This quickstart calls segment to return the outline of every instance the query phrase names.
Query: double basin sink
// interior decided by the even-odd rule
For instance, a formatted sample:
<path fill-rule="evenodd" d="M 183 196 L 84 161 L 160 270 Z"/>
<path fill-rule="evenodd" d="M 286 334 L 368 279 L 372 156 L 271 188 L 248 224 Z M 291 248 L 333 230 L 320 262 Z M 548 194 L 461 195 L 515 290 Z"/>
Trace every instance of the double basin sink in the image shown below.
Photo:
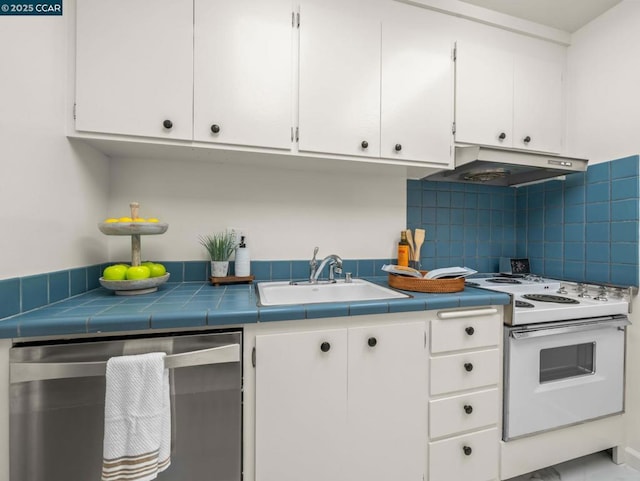
<path fill-rule="evenodd" d="M 407 298 L 411 296 L 362 279 L 353 279 L 349 282 L 339 280 L 333 283 L 321 282 L 315 284 L 307 282 L 291 283 L 287 281 L 277 282 L 262 282 L 258 283 L 259 306 L 276 306 L 313 303 L 347 302 Z"/>

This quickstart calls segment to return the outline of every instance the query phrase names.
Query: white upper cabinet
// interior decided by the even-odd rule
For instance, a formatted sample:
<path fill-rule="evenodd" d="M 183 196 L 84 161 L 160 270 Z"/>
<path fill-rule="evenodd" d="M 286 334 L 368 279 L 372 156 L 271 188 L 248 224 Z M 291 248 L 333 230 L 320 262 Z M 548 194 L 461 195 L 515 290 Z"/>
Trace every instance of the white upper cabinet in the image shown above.
<path fill-rule="evenodd" d="M 538 151 L 555 152 L 561 152 L 563 145 L 563 87 L 562 76 L 563 66 L 558 60 L 542 59 L 531 56 L 520 55 L 515 58 L 514 71 L 514 105 L 513 146 L 517 148 L 527 148 Z"/>
<path fill-rule="evenodd" d="M 393 4 L 399 15 L 391 20 L 384 18 L 382 25 L 382 54 L 381 157 L 386 158 L 448 164 L 451 158 L 453 139 L 452 129 L 453 115 L 453 78 L 452 43 L 437 28 L 437 19 L 431 12 L 400 4 Z"/>
<path fill-rule="evenodd" d="M 381 30 L 380 19 L 363 9 L 360 13 L 338 2 L 308 1 L 300 5 L 299 58 L 299 151 L 355 156 L 380 157 L 380 52 Z"/>
<path fill-rule="evenodd" d="M 535 55 L 524 52 L 514 53 L 469 43 L 458 43 L 457 50 L 455 91 L 456 101 L 455 115 L 456 129 L 455 138 L 456 142 L 532 150 L 555 153 L 562 151 L 563 125 L 563 111 L 562 62 L 557 56 L 540 54 Z"/>
<path fill-rule="evenodd" d="M 125 0 L 82 0 L 77 3 L 76 87 L 76 130 L 81 131 L 175 139 L 192 139 L 193 46 L 193 13 L 192 0 L 141 0 L 133 2 Z"/>
<path fill-rule="evenodd" d="M 449 165 L 451 159 L 453 108 L 453 78 L 452 45 L 447 36 L 437 31 L 436 18 L 429 12 L 405 5 L 387 5 L 384 12 L 375 10 L 375 2 L 369 8 L 365 5 L 356 11 L 339 4 L 308 1 L 301 5 L 299 79 L 299 151 Z"/>
<path fill-rule="evenodd" d="M 282 149 L 291 148 L 292 108 L 292 6 L 290 0 L 195 0 L 194 61 L 194 140 L 199 141 Z"/>
<path fill-rule="evenodd" d="M 511 146 L 513 117 L 513 62 L 511 54 L 481 47 L 474 44 L 458 44 L 456 50 L 456 87 L 455 94 L 456 108 L 455 115 L 456 129 L 455 138 L 457 142 L 504 146 Z"/>

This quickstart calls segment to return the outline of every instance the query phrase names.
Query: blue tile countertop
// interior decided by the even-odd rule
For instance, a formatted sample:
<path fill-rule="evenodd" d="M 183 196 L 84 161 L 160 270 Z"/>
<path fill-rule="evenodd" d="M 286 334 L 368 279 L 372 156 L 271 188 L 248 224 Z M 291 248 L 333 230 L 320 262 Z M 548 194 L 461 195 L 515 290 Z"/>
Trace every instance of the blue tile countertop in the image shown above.
<path fill-rule="evenodd" d="M 255 285 L 232 285 L 215 287 L 205 282 L 166 283 L 155 293 L 137 296 L 117 296 L 102 287 L 77 296 L 22 314 L 0 320 L 0 338 L 24 338 L 40 336 L 56 336 L 125 331 L 144 331 L 156 329 L 186 329 L 210 326 L 215 327 L 250 323 L 331 317 L 378 314 L 488 305 L 504 305 L 510 302 L 508 295 L 470 287 L 461 292 L 445 294 L 431 294 L 407 292 L 414 297 L 403 299 L 264 307 L 258 307 Z M 386 286 L 386 277 L 374 277 L 367 280 Z"/>

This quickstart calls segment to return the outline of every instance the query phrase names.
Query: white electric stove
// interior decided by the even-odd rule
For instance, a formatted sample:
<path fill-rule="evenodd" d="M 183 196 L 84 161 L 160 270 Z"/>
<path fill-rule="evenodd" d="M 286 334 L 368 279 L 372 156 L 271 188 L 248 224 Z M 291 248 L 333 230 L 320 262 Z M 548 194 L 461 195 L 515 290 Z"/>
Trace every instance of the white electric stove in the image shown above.
<path fill-rule="evenodd" d="M 512 299 L 512 307 L 511 312 L 505 314 L 505 323 L 511 325 L 522 325 L 592 318 L 596 317 L 628 313 L 629 305 L 629 293 L 627 289 L 592 284 L 576 283 L 546 278 L 534 275 L 519 276 L 498 276 L 468 279 L 466 285 L 510 294 Z"/>

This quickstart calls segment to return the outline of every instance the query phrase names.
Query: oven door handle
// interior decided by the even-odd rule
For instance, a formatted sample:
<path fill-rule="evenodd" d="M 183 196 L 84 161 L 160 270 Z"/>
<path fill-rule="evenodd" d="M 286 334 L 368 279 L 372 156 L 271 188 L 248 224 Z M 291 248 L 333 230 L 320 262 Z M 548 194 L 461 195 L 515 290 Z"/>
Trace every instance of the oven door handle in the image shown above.
<path fill-rule="evenodd" d="M 572 324 L 563 324 L 557 327 L 546 325 L 545 328 L 537 328 L 525 330 L 512 330 L 509 335 L 515 340 L 549 336 L 569 333 L 589 331 L 596 329 L 616 328 L 621 329 L 632 323 L 625 317 L 622 319 L 594 320 L 593 322 Z"/>
<path fill-rule="evenodd" d="M 10 384 L 24 382 L 83 377 L 105 376 L 106 372 L 106 361 L 92 362 L 49 363 L 31 362 L 18 362 L 10 364 Z M 169 355 L 165 356 L 165 367 L 169 369 L 212 364 L 240 362 L 240 345 L 236 343 L 218 347 Z"/>

